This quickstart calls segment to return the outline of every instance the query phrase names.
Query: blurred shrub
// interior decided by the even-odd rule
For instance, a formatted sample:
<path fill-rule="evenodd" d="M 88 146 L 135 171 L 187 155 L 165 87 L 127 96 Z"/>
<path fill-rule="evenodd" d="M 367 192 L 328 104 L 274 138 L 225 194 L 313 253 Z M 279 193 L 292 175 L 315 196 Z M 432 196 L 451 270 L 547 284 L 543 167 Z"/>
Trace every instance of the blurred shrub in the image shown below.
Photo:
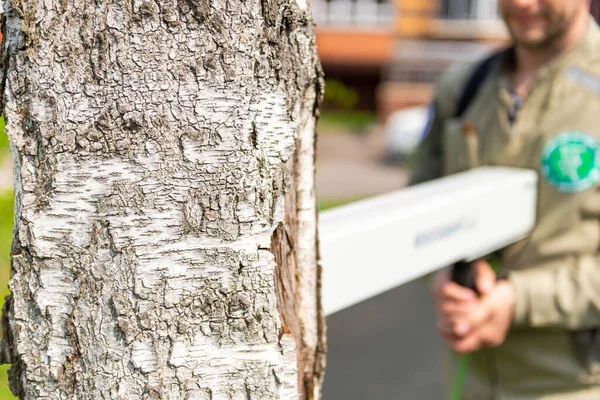
<path fill-rule="evenodd" d="M 8 295 L 7 280 L 10 270 L 10 252 L 12 241 L 13 211 L 13 195 L 12 191 L 7 191 L 0 193 L 0 296 Z"/>
<path fill-rule="evenodd" d="M 8 286 L 8 282 L 10 275 L 10 252 L 12 241 L 13 209 L 13 195 L 12 191 L 0 192 L 0 304 L 3 304 L 5 296 L 9 294 Z M 7 378 L 7 371 L 10 365 L 2 365 L 0 368 L 0 400 L 8 400 L 17 399 L 11 393 L 8 387 Z"/>
<path fill-rule="evenodd" d="M 5 132 L 5 124 L 4 117 L 0 115 L 0 149 L 3 149 L 8 148 L 9 143 L 8 138 Z"/>
<path fill-rule="evenodd" d="M 4 302 L 4 297 L 10 293 L 8 287 L 8 281 L 10 277 L 10 253 L 12 242 L 13 210 L 13 194 L 12 190 L 7 190 L 0 193 L 0 307 Z M 3 364 L 0 368 L 0 400 L 9 400 L 16 399 L 9 390 L 7 379 L 7 371 L 11 366 Z M 7 148 L 9 143 L 7 135 L 5 133 L 5 124 L 3 116 L 0 116 L 0 163 L 8 154 Z"/>
<path fill-rule="evenodd" d="M 318 126 L 320 130 L 337 131 L 350 131 L 362 133 L 369 129 L 376 121 L 376 117 L 373 112 L 361 110 L 357 110 L 356 107 L 359 102 L 360 98 L 358 91 L 338 80 L 334 79 L 326 79 L 323 103 L 321 107 Z"/>
<path fill-rule="evenodd" d="M 323 108 L 342 109 L 349 110 L 354 108 L 358 103 L 360 97 L 357 91 L 338 80 L 332 79 L 325 79 L 325 91 L 323 101 Z"/>
<path fill-rule="evenodd" d="M 340 110 L 338 111 L 322 111 L 319 117 L 318 124 L 319 132 L 324 131 L 349 131 L 363 133 L 367 131 L 370 127 L 376 123 L 377 119 L 374 113 L 367 111 L 348 111 Z"/>

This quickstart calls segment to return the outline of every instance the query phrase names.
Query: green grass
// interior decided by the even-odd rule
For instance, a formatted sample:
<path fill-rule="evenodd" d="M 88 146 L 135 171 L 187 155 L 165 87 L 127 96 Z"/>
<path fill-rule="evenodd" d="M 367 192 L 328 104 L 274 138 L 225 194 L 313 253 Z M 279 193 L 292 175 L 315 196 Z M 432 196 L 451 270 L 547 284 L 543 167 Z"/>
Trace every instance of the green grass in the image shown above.
<path fill-rule="evenodd" d="M 364 132 L 377 123 L 377 118 L 374 113 L 366 111 L 359 111 L 342 110 L 338 111 L 324 111 L 320 114 L 317 127 L 319 132 L 326 131 L 345 131 Z"/>
<path fill-rule="evenodd" d="M 361 198 L 345 198 L 343 199 L 320 199 L 318 202 L 318 207 L 319 211 L 322 211 L 334 208 L 343 205 L 363 199 Z"/>

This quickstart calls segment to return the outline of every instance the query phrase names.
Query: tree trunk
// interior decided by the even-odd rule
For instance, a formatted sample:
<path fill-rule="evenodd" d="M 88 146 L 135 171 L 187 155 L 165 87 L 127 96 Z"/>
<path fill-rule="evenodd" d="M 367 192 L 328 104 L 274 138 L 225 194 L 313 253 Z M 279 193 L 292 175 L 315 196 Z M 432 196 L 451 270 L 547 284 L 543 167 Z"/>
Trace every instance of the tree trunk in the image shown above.
<path fill-rule="evenodd" d="M 15 224 L 10 287 L 13 294 L 4 307 L 3 361 L 13 363 L 9 376 L 12 391 L 22 399 L 271 399 L 318 399 L 324 368 L 324 324 L 320 306 L 314 180 L 314 131 L 317 107 L 322 95 L 322 75 L 314 47 L 310 6 L 303 0 L 71 0 L 10 0 L 5 3 L 3 26 L 2 104 L 15 162 Z"/>

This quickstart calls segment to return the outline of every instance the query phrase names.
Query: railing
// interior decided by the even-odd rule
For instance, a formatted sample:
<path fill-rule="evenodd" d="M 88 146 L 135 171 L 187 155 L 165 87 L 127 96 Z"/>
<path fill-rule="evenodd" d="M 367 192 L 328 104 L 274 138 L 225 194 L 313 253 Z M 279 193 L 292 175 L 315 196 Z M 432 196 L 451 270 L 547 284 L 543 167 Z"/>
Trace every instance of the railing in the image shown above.
<path fill-rule="evenodd" d="M 393 24 L 396 8 L 386 0 L 315 0 L 313 3 L 315 19 L 317 26 L 333 26 L 363 28 L 388 28 Z"/>

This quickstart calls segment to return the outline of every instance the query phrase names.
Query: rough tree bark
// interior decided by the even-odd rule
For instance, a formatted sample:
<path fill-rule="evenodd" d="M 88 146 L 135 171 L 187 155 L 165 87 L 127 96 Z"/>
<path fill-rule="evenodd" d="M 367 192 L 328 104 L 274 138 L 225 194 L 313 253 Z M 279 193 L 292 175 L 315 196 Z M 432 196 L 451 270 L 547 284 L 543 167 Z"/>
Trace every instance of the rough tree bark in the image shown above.
<path fill-rule="evenodd" d="M 314 124 L 322 91 L 322 73 L 315 53 L 310 6 L 303 0 L 5 0 L 3 13 L 2 104 L 15 162 L 15 224 L 10 287 L 13 293 L 4 309 L 3 361 L 13 363 L 9 376 L 12 391 L 23 399 L 272 399 L 318 399 L 324 367 L 324 324 L 320 306 L 314 179 Z"/>

